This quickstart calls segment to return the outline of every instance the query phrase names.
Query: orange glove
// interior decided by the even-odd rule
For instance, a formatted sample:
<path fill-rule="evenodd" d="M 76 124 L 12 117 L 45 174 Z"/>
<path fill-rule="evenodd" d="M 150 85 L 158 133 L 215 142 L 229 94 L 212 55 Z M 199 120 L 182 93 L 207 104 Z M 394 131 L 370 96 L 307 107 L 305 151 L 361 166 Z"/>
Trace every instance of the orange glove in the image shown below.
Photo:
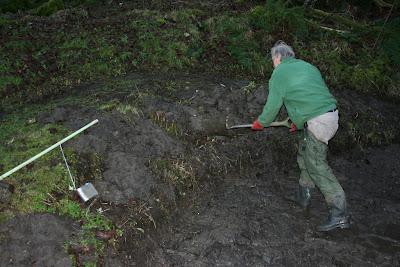
<path fill-rule="evenodd" d="M 289 131 L 291 134 L 295 134 L 297 130 L 297 128 L 295 124 L 293 123 L 291 123 Z"/>
<path fill-rule="evenodd" d="M 264 128 L 257 119 L 257 120 L 254 121 L 252 125 L 251 129 L 257 131 L 263 130 Z"/>

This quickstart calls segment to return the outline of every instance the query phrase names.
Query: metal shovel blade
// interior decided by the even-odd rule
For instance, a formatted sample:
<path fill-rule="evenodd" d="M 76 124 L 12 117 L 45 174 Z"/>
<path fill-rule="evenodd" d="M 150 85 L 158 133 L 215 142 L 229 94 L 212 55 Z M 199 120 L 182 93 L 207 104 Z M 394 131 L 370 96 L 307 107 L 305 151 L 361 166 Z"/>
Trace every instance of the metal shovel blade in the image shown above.
<path fill-rule="evenodd" d="M 84 184 L 84 185 L 77 189 L 77 191 L 81 199 L 85 202 L 86 202 L 94 197 L 98 195 L 98 193 L 94 186 L 90 183 L 89 183 Z"/>
<path fill-rule="evenodd" d="M 229 129 L 234 129 L 247 128 L 251 128 L 252 126 L 252 124 L 242 124 L 240 125 L 235 125 L 228 128 Z"/>

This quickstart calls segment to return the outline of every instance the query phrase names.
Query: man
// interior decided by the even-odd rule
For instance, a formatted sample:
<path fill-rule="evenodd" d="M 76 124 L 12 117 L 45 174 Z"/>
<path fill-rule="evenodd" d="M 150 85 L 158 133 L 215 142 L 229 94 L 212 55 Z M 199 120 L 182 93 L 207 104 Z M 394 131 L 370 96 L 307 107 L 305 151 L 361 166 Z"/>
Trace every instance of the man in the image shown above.
<path fill-rule="evenodd" d="M 312 189 L 317 186 L 324 196 L 330 211 L 329 219 L 318 227 L 318 231 L 328 231 L 339 228 L 350 228 L 350 223 L 346 205 L 345 193 L 328 165 L 326 158 L 327 154 L 328 142 L 335 134 L 338 128 L 338 112 L 335 99 L 330 93 L 318 69 L 309 63 L 295 58 L 295 54 L 292 48 L 280 40 L 271 50 L 272 61 L 275 68 L 269 81 L 269 95 L 262 113 L 252 125 L 252 130 L 261 130 L 265 127 L 268 127 L 275 118 L 282 105 L 285 105 L 288 114 L 293 123 L 290 131 L 302 130 L 299 145 L 297 160 L 300 170 L 299 186 L 293 200 L 305 209 L 309 208 Z"/>

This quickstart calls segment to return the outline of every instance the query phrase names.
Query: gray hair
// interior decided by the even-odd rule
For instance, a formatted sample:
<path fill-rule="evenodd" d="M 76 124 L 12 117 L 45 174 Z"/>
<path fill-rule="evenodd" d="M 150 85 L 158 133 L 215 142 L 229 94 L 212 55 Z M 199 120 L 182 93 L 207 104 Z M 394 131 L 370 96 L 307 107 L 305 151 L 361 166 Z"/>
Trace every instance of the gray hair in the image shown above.
<path fill-rule="evenodd" d="M 272 59 L 278 55 L 278 54 L 281 55 L 282 59 L 284 58 L 291 57 L 295 57 L 295 54 L 292 47 L 288 45 L 283 41 L 279 40 L 281 41 L 276 42 L 272 48 L 271 49 L 271 55 Z"/>

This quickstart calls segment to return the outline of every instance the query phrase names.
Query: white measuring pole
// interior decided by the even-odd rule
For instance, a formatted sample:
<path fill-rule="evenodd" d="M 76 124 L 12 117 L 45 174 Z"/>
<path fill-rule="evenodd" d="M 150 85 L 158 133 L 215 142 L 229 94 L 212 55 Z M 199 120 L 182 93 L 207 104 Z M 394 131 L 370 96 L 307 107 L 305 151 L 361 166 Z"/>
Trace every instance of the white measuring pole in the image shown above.
<path fill-rule="evenodd" d="M 67 141 L 71 139 L 88 128 L 92 126 L 97 123 L 99 123 L 97 119 L 90 123 L 71 134 L 55 144 L 44 150 L 35 156 L 22 163 L 9 171 L 0 176 L 0 181 L 17 171 L 22 168 L 39 158 L 45 154 L 56 148 Z"/>

